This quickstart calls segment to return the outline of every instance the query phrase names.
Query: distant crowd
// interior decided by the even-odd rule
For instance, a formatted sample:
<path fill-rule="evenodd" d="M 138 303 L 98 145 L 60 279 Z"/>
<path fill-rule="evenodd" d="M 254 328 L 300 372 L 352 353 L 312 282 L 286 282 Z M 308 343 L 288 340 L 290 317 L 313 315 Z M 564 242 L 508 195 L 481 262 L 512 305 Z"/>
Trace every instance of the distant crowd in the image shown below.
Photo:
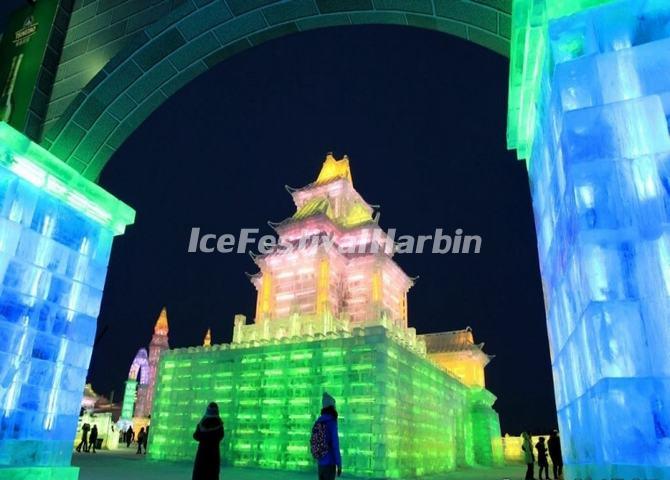
<path fill-rule="evenodd" d="M 136 440 L 137 448 L 136 454 L 146 454 L 149 431 L 149 426 L 141 428 L 136 437 L 131 424 L 126 431 L 119 431 L 119 444 L 125 443 L 128 449 Z M 92 453 L 96 453 L 96 449 L 100 448 L 98 444 L 103 441 L 99 438 L 98 430 L 95 424 L 91 427 L 87 422 L 82 427 L 82 434 L 80 442 L 75 449 L 77 452 Z"/>
<path fill-rule="evenodd" d="M 563 478 L 563 462 L 559 435 L 557 430 L 554 429 L 545 443 L 545 437 L 540 437 L 533 449 L 532 440 L 530 434 L 526 431 L 522 433 L 522 449 L 524 453 L 524 461 L 527 466 L 525 480 L 534 480 L 534 467 L 535 461 L 534 448 L 537 453 L 537 462 L 539 470 L 538 475 L 540 480 L 549 480 L 549 467 L 547 455 L 551 458 L 553 469 L 553 479 L 557 480 Z M 543 479 L 543 473 L 546 475 Z"/>
<path fill-rule="evenodd" d="M 91 427 L 88 423 L 84 423 L 82 427 L 82 436 L 80 442 L 75 449 L 78 452 L 92 453 L 96 453 L 96 449 L 98 441 L 98 430 L 95 424 Z"/>
<path fill-rule="evenodd" d="M 336 402 L 332 396 L 323 392 L 321 414 L 312 427 L 310 442 L 310 451 L 318 466 L 318 480 L 333 480 L 342 474 L 342 460 L 339 445 Z M 193 439 L 199 443 L 195 459 L 192 480 L 219 480 L 220 463 L 220 443 L 224 437 L 224 425 L 219 413 L 218 405 L 212 401 L 207 407 L 193 434 Z M 536 457 L 539 470 L 539 480 L 550 480 L 548 456 L 552 460 L 554 480 L 562 479 L 563 465 L 560 442 L 558 431 L 554 430 L 545 443 L 545 437 L 540 437 L 537 443 L 533 446 L 531 435 L 527 431 L 522 433 L 522 448 L 524 455 L 524 461 L 527 466 L 525 480 L 534 480 Z M 136 436 L 131 425 L 127 430 L 120 432 L 119 442 L 129 448 L 134 441 L 137 445 L 137 454 L 146 454 L 149 427 L 142 427 Z M 95 453 L 98 442 L 98 432 L 96 424 L 91 427 L 88 423 L 83 425 L 81 441 L 76 448 L 77 452 L 90 452 Z"/>
<path fill-rule="evenodd" d="M 136 454 L 146 454 L 147 450 L 147 444 L 150 426 L 146 426 L 146 431 L 144 427 L 141 427 L 137 435 L 137 439 L 131 424 L 127 430 L 120 432 L 119 444 L 125 443 L 128 449 L 135 440 L 137 444 L 137 449 Z"/>
<path fill-rule="evenodd" d="M 310 445 L 311 454 L 318 463 L 318 480 L 333 480 L 342 473 L 342 465 L 337 424 L 338 413 L 335 408 L 336 401 L 330 394 L 324 393 L 322 399 L 322 407 L 321 414 L 312 429 Z M 195 459 L 192 480 L 218 480 L 220 468 L 220 443 L 224 437 L 224 424 L 220 417 L 218 405 L 212 401 L 207 407 L 204 415 L 196 427 L 193 438 L 199 443 Z M 125 443 L 128 449 L 135 441 L 137 445 L 137 454 L 146 454 L 149 426 L 141 428 L 136 436 L 131 424 L 127 430 L 119 432 L 119 444 Z M 86 423 L 82 426 L 82 434 L 80 443 L 76 447 L 77 452 L 95 452 L 99 440 L 97 426 Z"/>

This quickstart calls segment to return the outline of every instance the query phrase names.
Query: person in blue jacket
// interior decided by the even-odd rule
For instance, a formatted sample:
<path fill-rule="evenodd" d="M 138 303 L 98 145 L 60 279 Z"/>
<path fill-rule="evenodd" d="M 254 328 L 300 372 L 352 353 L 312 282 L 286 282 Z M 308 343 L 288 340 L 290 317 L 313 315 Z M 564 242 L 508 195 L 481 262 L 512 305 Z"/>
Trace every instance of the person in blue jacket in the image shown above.
<path fill-rule="evenodd" d="M 332 396 L 324 392 L 322 399 L 322 406 L 321 415 L 317 421 L 325 423 L 329 440 L 329 448 L 326 455 L 318 460 L 318 476 L 319 480 L 333 480 L 342 473 L 342 463 L 339 445 L 338 426 L 337 422 L 338 414 L 335 408 L 336 402 Z"/>

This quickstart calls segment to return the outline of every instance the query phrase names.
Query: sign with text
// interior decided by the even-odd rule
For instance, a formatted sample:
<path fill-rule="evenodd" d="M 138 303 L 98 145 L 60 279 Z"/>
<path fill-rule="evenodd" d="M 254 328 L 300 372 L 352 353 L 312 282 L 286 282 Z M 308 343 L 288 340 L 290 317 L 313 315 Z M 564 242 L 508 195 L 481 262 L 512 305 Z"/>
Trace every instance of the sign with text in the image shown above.
<path fill-rule="evenodd" d="M 24 130 L 30 105 L 47 48 L 49 39 L 59 2 L 55 0 L 37 2 L 31 5 L 27 5 L 15 11 L 10 18 L 0 43 L 0 121 L 5 121 L 19 130 Z"/>

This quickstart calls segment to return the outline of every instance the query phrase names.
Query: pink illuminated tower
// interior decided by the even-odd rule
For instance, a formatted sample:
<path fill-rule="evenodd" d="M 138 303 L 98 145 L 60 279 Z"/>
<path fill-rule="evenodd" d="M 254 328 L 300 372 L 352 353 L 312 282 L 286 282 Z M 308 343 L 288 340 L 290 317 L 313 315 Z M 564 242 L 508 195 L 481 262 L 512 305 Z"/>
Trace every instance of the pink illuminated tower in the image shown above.
<path fill-rule="evenodd" d="M 157 369 L 161 353 L 169 348 L 168 337 L 169 328 L 166 308 L 164 307 L 161 312 L 157 321 L 154 327 L 154 332 L 149 347 L 147 384 L 138 386 L 137 399 L 134 416 L 137 417 L 148 417 L 151 412 Z"/>
<path fill-rule="evenodd" d="M 254 258 L 260 271 L 251 278 L 258 292 L 254 330 L 245 327 L 245 320 L 241 316 L 236 320 L 235 341 L 250 334 L 259 339 L 279 338 L 299 334 L 324 334 L 335 331 L 348 331 L 351 327 L 381 324 L 400 330 L 407 330 L 407 293 L 413 282 L 392 259 L 393 247 L 374 218 L 374 210 L 354 188 L 348 158 L 336 159 L 328 153 L 316 181 L 300 189 L 289 189 L 297 209 L 293 216 L 274 226 L 279 236 L 280 244 L 290 248 L 277 248 L 273 252 Z"/>

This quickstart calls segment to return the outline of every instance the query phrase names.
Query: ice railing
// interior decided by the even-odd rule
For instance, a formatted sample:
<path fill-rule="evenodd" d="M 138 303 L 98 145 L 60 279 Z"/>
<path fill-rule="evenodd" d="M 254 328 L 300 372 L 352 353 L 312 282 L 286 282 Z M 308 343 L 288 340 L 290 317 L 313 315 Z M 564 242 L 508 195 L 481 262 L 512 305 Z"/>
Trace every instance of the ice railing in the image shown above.
<path fill-rule="evenodd" d="M 206 347 L 188 347 L 189 349 L 210 348 L 244 348 L 269 344 L 290 343 L 309 341 L 318 341 L 331 338 L 345 338 L 353 336 L 364 335 L 366 327 L 382 326 L 386 329 L 390 337 L 400 344 L 422 357 L 426 357 L 426 346 L 421 336 L 417 335 L 415 328 L 399 327 L 383 313 L 377 319 L 360 324 L 351 322 L 348 317 L 335 317 L 328 313 L 320 315 L 314 315 L 294 314 L 282 319 L 275 319 L 251 323 L 247 323 L 247 317 L 241 314 L 235 315 L 234 320 L 233 338 L 231 344 L 213 345 Z"/>

